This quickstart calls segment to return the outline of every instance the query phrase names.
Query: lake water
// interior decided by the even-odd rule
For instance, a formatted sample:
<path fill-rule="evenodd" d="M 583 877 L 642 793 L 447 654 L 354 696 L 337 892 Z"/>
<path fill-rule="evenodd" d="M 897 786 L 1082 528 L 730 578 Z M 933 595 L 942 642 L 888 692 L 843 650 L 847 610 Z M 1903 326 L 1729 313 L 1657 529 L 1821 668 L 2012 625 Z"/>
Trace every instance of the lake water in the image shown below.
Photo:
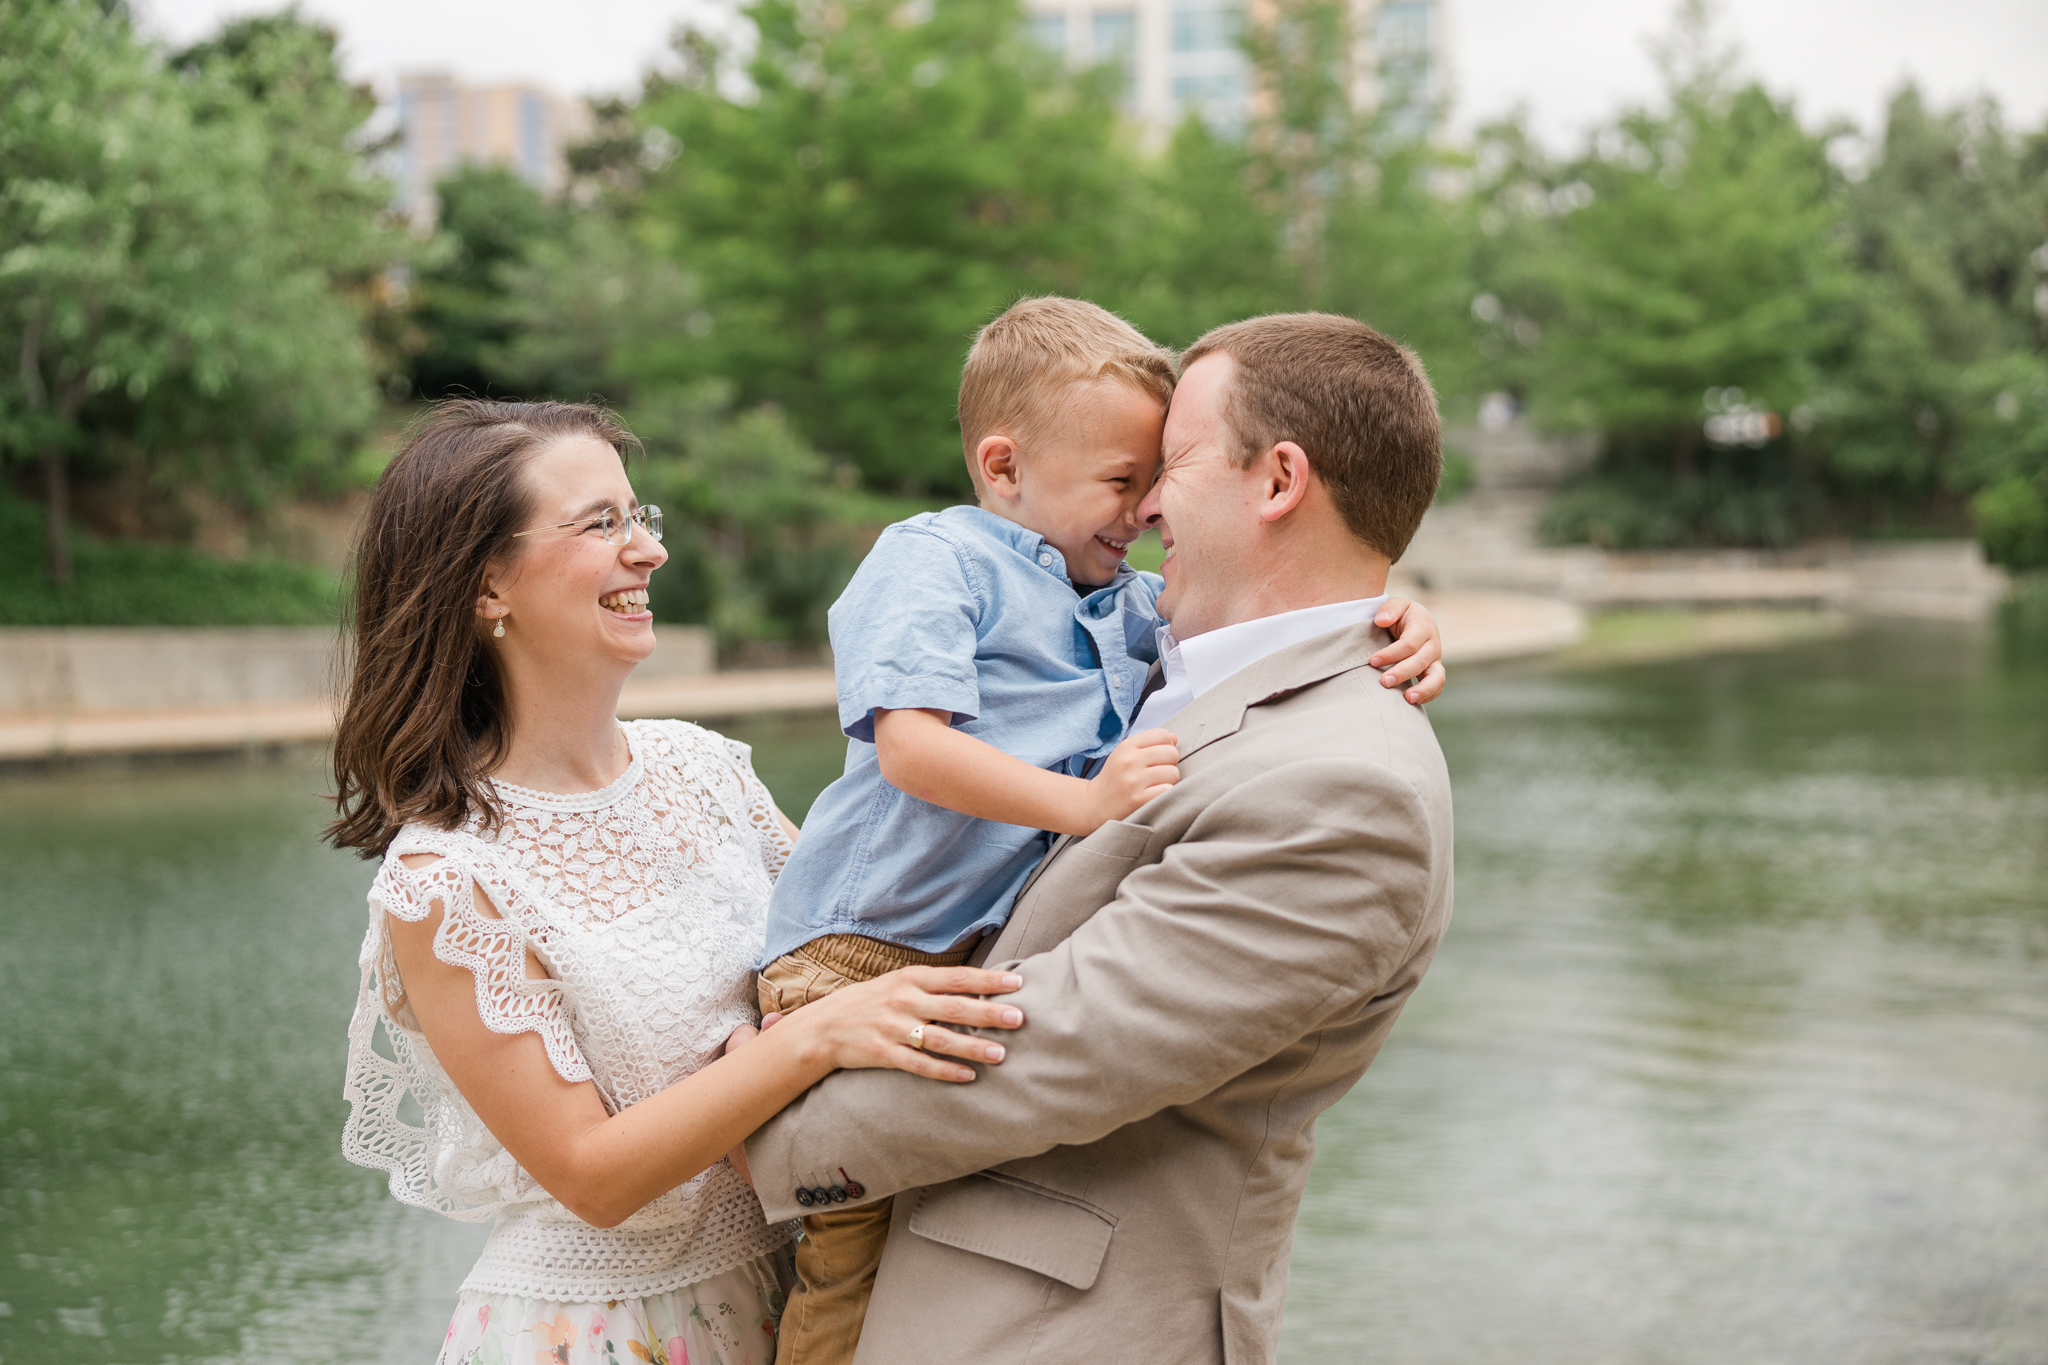
<path fill-rule="evenodd" d="M 2048 640 L 2008 624 L 2004 629 L 1884 629 L 1775 652 L 1592 671 L 1534 667 L 1464 672 L 1433 714 L 1454 774 L 1459 828 L 1457 917 L 1437 964 L 1367 1080 L 1325 1117 L 1296 1243 L 1283 1359 L 1490 1365 L 1776 1362 L 2037 1362 L 2048 1358 Z M 0 934 L 11 979 L 0 993 L 0 1362 L 430 1362 L 480 1231 L 402 1207 L 339 1155 L 341 1065 L 369 867 L 316 847 L 318 764 L 302 758 L 0 777 Z M 806 718 L 735 726 L 785 805 L 800 810 L 839 766 L 831 722 Z"/>

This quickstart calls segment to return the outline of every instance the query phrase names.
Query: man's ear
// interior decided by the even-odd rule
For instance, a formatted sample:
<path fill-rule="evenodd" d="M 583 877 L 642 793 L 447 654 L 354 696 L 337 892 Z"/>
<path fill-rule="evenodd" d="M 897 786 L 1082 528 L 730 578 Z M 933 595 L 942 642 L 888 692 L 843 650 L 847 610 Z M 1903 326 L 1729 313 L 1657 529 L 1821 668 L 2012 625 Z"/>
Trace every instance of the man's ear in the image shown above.
<path fill-rule="evenodd" d="M 1295 442 L 1283 441 L 1269 448 L 1255 464 L 1259 477 L 1257 494 L 1259 517 L 1271 524 L 1294 511 L 1304 500 L 1314 473 L 1305 451 Z"/>
<path fill-rule="evenodd" d="M 1009 435 L 992 434 L 982 438 L 976 446 L 975 459 L 984 487 L 993 495 L 1009 498 L 1017 497 L 1022 489 L 1016 442 Z"/>

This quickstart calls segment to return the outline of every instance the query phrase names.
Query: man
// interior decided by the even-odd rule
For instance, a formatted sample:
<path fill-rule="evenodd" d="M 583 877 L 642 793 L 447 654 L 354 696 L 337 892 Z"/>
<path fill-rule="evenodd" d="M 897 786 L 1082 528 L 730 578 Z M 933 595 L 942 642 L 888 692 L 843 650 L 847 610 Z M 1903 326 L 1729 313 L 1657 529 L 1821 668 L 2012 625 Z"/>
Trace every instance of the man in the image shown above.
<path fill-rule="evenodd" d="M 1191 349 L 1165 425 L 1163 473 L 1140 510 L 1169 546 L 1159 607 L 1174 625 L 1135 730 L 1164 724 L 1179 736 L 1180 781 L 1126 819 L 1055 846 L 1020 894 L 1010 921 L 979 957 L 1024 977 L 1013 1001 L 1026 1015 L 1004 1061 L 967 1086 L 934 1086 L 899 1071 L 838 1072 L 746 1144 L 754 1181 L 771 1220 L 800 1213 L 799 1193 L 842 1184 L 858 1201 L 899 1196 L 857 1359 L 872 1365 L 926 1362 L 1271 1361 L 1277 1345 L 1292 1228 L 1312 1154 L 1314 1119 L 1360 1078 L 1427 966 L 1451 912 L 1451 807 L 1442 758 L 1423 713 L 1380 685 L 1367 660 L 1388 636 L 1371 624 L 1389 571 L 1432 500 L 1441 464 L 1435 400 L 1416 359 L 1360 322 L 1311 313 L 1260 318 L 1214 330 Z"/>

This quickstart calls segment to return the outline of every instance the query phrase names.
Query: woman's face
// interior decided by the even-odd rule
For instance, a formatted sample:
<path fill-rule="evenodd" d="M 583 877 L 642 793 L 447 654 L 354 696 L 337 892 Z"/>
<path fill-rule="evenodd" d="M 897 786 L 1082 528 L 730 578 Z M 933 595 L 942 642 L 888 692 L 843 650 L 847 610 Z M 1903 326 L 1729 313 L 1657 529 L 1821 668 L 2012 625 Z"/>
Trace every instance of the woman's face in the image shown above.
<path fill-rule="evenodd" d="M 512 558 L 488 572 L 478 611 L 488 627 L 502 621 L 506 635 L 492 640 L 509 664 L 555 671 L 578 662 L 605 660 L 636 664 L 651 655 L 656 643 L 646 594 L 651 573 L 667 559 L 666 551 L 637 525 L 625 546 L 609 544 L 594 524 L 607 506 L 629 515 L 638 505 L 619 456 L 610 445 L 591 437 L 566 437 L 543 446 L 530 460 L 522 478 L 530 502 L 526 521 Z"/>

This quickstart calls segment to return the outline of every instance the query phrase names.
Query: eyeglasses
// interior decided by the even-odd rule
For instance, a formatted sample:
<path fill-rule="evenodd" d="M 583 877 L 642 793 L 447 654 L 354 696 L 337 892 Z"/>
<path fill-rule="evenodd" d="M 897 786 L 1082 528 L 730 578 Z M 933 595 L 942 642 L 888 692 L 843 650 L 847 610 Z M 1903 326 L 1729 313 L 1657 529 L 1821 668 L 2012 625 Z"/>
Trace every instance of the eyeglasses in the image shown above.
<path fill-rule="evenodd" d="M 606 507 L 593 518 L 531 529 L 514 534 L 514 539 L 548 530 L 576 528 L 579 534 L 599 532 L 607 544 L 622 546 L 628 544 L 632 538 L 632 528 L 637 527 L 647 532 L 651 539 L 659 543 L 663 537 L 662 509 L 652 504 L 642 504 L 629 514 L 615 507 Z"/>

